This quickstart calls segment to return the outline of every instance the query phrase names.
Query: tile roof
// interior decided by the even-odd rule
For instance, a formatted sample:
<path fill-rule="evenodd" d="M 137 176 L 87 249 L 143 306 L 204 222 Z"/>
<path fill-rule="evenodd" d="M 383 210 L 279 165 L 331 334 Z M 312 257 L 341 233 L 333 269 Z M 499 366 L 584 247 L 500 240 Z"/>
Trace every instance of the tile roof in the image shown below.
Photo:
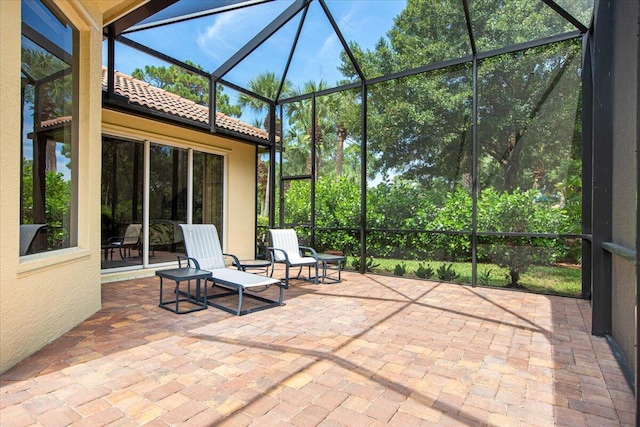
<path fill-rule="evenodd" d="M 41 121 L 41 128 L 52 128 L 58 126 L 62 124 L 70 123 L 72 120 L 72 116 L 63 116 L 52 119 Z"/>
<path fill-rule="evenodd" d="M 209 125 L 209 108 L 179 96 L 123 73 L 115 71 L 115 94 L 128 98 L 130 104 L 134 104 Z M 268 140 L 268 132 L 216 111 L 216 126 L 231 131 L 261 139 Z M 107 91 L 107 67 L 102 68 L 102 90 Z"/>

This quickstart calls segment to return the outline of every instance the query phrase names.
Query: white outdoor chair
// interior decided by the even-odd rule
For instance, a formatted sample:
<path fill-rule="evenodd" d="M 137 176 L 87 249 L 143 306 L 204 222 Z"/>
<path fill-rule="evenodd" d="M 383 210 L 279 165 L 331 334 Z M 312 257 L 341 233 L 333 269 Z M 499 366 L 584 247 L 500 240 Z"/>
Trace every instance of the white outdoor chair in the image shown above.
<path fill-rule="evenodd" d="M 141 242 L 142 224 L 129 224 L 126 229 L 124 236 L 112 237 L 107 240 L 107 244 L 103 248 L 105 251 L 105 260 L 107 257 L 107 253 L 112 253 L 113 249 L 118 249 L 120 254 L 121 260 L 131 256 L 131 248 L 138 250 L 138 256 L 141 256 Z"/>
<path fill-rule="evenodd" d="M 272 258 L 275 263 L 285 263 L 285 288 L 289 288 L 289 280 L 290 276 L 289 271 L 290 267 L 300 267 L 296 278 L 299 278 L 303 267 L 308 266 L 309 268 L 314 267 L 315 271 L 315 279 L 308 278 L 307 280 L 317 284 L 318 283 L 318 257 L 316 252 L 313 248 L 306 246 L 300 246 L 298 240 L 296 231 L 292 229 L 270 229 L 271 241 L 272 245 L 269 249 L 271 252 Z"/>
<path fill-rule="evenodd" d="M 280 280 L 246 272 L 239 269 L 227 268 L 225 264 L 225 256 L 232 257 L 236 265 L 240 265 L 238 258 L 232 254 L 223 254 L 216 227 L 211 224 L 202 224 L 192 225 L 180 224 L 183 233 L 187 257 L 177 257 L 185 259 L 197 269 L 210 271 L 212 275 L 207 281 L 211 281 L 213 286 L 217 285 L 227 291 L 206 296 L 209 305 L 234 314 L 242 315 L 276 306 L 282 305 L 284 286 Z M 238 306 L 235 310 L 211 301 L 213 299 L 225 297 L 238 294 Z M 255 294 L 267 289 L 273 285 L 280 287 L 278 300 L 269 299 Z M 266 304 L 242 310 L 244 296 L 266 303 Z"/>

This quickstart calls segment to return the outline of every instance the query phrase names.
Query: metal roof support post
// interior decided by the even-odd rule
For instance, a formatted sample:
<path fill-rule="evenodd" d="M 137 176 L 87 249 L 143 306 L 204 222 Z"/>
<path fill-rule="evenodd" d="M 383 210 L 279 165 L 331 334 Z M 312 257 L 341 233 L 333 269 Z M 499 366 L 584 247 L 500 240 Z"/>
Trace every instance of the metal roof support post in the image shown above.
<path fill-rule="evenodd" d="M 635 351 L 636 349 L 634 374 L 635 386 L 634 384 L 636 408 L 635 412 L 636 426 L 639 422 L 638 415 L 640 412 L 640 401 L 638 396 L 640 371 L 640 349 L 637 347 L 640 340 L 640 326 L 638 314 L 638 309 L 640 306 L 640 260 L 639 256 L 640 250 L 640 233 L 637 231 L 640 230 L 640 198 L 636 197 L 637 202 L 636 213 L 636 302 L 635 321 L 636 325 L 635 330 Z M 636 136 L 637 140 L 636 144 L 637 148 L 636 151 L 637 155 L 636 162 L 636 176 L 637 182 L 636 187 L 636 194 L 640 194 L 640 173 L 638 173 L 638 168 L 640 164 L 640 120 L 636 119 Z M 636 117 L 640 117 L 640 71 L 637 76 L 636 95 Z M 637 64 L 640 64 L 640 38 L 637 41 Z M 640 28 L 640 2 L 638 5 L 638 22 Z"/>
<path fill-rule="evenodd" d="M 363 79 L 361 87 L 361 98 L 362 102 L 361 107 L 362 134 L 361 151 L 361 204 L 360 237 L 360 267 L 359 271 L 361 274 L 365 273 L 366 257 L 367 257 L 366 242 L 367 207 L 366 199 L 367 193 L 367 84 Z"/>
<path fill-rule="evenodd" d="M 209 119 L 210 133 L 216 133 L 216 122 L 217 100 L 217 93 L 216 86 L 217 84 L 213 78 L 209 78 Z"/>
<path fill-rule="evenodd" d="M 280 84 L 276 93 L 274 101 L 278 101 L 282 93 L 286 80 L 286 79 L 296 47 L 298 43 L 299 39 L 308 11 L 308 4 L 304 9 L 295 35 L 283 73 Z"/>
<path fill-rule="evenodd" d="M 593 168 L 593 202 L 592 281 L 592 334 L 600 336 L 611 334 L 612 327 L 612 254 L 603 249 L 603 242 L 612 242 L 612 208 L 613 116 L 613 47 L 614 37 L 613 18 L 615 6 L 607 1 L 598 1 L 596 5 L 594 24 L 593 51 L 592 63 L 593 69 L 593 99 L 598 99 L 593 104 L 593 158 L 598 158 L 598 163 Z"/>
<path fill-rule="evenodd" d="M 472 65 L 472 70 L 473 76 L 472 87 L 472 228 L 471 232 L 472 268 L 472 286 L 477 286 L 477 219 L 478 215 L 477 210 L 478 188 L 477 181 L 478 176 L 477 172 L 478 166 L 478 118 L 477 114 L 478 104 L 478 66 L 477 49 L 473 32 L 468 4 L 468 0 L 463 0 L 463 5 L 469 38 L 473 56 Z"/>
<path fill-rule="evenodd" d="M 110 100 L 114 99 L 115 91 L 115 41 L 113 31 L 111 27 L 108 29 L 107 52 L 107 96 Z"/>
<path fill-rule="evenodd" d="M 317 131 L 316 122 L 317 124 L 316 116 L 317 112 L 316 103 L 316 97 L 314 93 L 311 99 L 311 133 L 312 131 L 311 140 L 311 169 L 310 192 L 310 243 L 311 247 L 315 247 L 315 229 L 316 225 L 315 212 L 315 185 L 319 172 L 317 169 L 317 156 L 318 156 L 316 143 Z"/>
<path fill-rule="evenodd" d="M 585 33 L 583 41 L 582 98 L 582 214 L 582 235 L 590 237 L 582 239 L 582 298 L 591 298 L 592 278 L 592 253 L 593 249 L 591 236 L 593 232 L 592 209 L 592 201 L 593 189 L 592 185 L 593 167 L 593 74 L 591 49 L 592 51 L 592 40 L 589 33 Z"/>
<path fill-rule="evenodd" d="M 275 194 L 276 158 L 276 135 L 277 135 L 276 104 L 272 102 L 273 103 L 269 103 L 269 111 L 271 119 L 269 123 L 269 138 L 270 142 L 269 151 L 270 157 L 268 178 L 269 200 L 268 212 L 269 222 L 269 228 L 273 228 L 275 223 Z M 282 139 L 279 143 L 282 144 Z"/>

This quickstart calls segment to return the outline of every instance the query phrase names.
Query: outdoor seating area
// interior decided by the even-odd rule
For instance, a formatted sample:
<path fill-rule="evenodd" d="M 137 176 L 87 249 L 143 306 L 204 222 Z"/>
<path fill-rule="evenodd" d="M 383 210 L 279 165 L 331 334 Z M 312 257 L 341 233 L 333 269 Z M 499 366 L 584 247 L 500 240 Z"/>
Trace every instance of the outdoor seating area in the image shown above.
<path fill-rule="evenodd" d="M 231 316 L 220 310 L 204 310 L 182 315 L 171 314 L 157 305 L 158 277 L 154 277 L 102 284 L 102 309 L 63 336 L 6 372 L 1 378 L 2 425 L 8 427 L 33 424 L 114 425 L 270 425 L 397 426 L 427 425 L 634 426 L 634 397 L 605 338 L 590 334 L 591 307 L 586 300 L 355 273 L 345 270 L 342 285 L 317 285 L 293 279 L 283 306 L 246 317 Z"/>
<path fill-rule="evenodd" d="M 216 227 L 211 224 L 201 224 L 191 225 L 181 224 L 187 251 L 187 257 L 181 257 L 185 267 L 194 267 L 199 273 L 203 270 L 208 271 L 208 275 L 204 276 L 205 282 L 211 282 L 212 286 L 220 288 L 223 292 L 211 294 L 196 295 L 196 300 L 200 299 L 205 300 L 207 304 L 227 312 L 241 315 L 281 305 L 283 301 L 283 290 L 285 286 L 280 280 L 246 272 L 239 267 L 235 269 L 226 267 L 225 256 L 233 259 L 236 265 L 239 265 L 239 260 L 235 255 L 223 253 Z M 266 290 L 272 286 L 279 288 L 279 293 L 277 299 L 269 299 L 257 294 Z M 233 309 L 216 301 L 229 296 L 237 296 L 237 309 Z M 244 298 L 260 301 L 260 306 L 243 309 Z"/>
<path fill-rule="evenodd" d="M 0 427 L 31 425 L 115 426 L 144 425 L 346 427 L 410 426 L 640 426 L 640 317 L 640 198 L 640 72 L 639 1 L 487 0 L 198 0 L 0 0 L 3 43 L 1 91 L 3 212 L 0 281 Z"/>

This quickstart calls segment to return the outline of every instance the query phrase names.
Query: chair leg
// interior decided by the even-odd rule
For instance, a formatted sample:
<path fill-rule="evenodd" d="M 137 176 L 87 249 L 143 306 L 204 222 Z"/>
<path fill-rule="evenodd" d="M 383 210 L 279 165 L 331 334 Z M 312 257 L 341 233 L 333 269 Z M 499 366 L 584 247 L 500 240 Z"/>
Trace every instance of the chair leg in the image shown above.
<path fill-rule="evenodd" d="M 241 312 L 243 300 L 243 289 L 241 288 L 240 287 L 238 291 L 239 295 L 239 301 L 238 305 L 237 314 L 239 317 L 241 314 Z"/>
<path fill-rule="evenodd" d="M 289 265 L 287 262 L 285 270 L 285 288 L 289 289 Z"/>
<path fill-rule="evenodd" d="M 282 286 L 278 286 L 279 288 L 279 296 L 278 305 L 281 306 L 283 302 L 283 288 Z"/>
<path fill-rule="evenodd" d="M 315 284 L 319 284 L 319 280 L 318 267 L 318 263 L 316 263 L 315 266 Z"/>

